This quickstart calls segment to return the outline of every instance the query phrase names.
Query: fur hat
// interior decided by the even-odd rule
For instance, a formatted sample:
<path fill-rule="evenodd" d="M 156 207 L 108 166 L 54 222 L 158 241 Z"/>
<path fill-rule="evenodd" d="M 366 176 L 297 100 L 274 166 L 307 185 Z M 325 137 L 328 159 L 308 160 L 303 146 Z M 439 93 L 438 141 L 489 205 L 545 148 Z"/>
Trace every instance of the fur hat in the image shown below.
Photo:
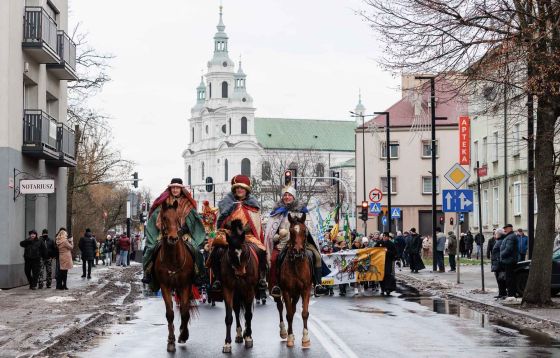
<path fill-rule="evenodd" d="M 48 234 L 48 230 L 47 229 L 43 229 L 42 231 L 42 235 Z"/>
<path fill-rule="evenodd" d="M 184 187 L 183 182 L 184 181 L 180 178 L 172 178 L 172 179 L 169 185 L 168 184 L 168 188 L 173 187 L 178 187 L 182 188 Z"/>
<path fill-rule="evenodd" d="M 285 187 L 284 187 L 282 191 L 282 194 L 288 193 L 290 194 L 295 198 L 296 198 L 297 192 L 295 188 L 293 186 L 289 185 Z"/>
<path fill-rule="evenodd" d="M 236 188 L 240 187 L 245 189 L 249 192 L 251 192 L 252 188 L 251 187 L 251 181 L 249 177 L 244 175 L 237 175 L 232 178 L 231 182 L 232 188 L 231 186 L 232 193 Z"/>

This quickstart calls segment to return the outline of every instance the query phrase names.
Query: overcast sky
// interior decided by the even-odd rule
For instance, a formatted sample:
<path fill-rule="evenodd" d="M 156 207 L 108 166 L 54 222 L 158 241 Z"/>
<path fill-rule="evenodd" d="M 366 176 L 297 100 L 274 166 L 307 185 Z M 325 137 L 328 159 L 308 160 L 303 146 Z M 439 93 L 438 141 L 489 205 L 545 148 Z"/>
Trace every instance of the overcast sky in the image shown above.
<path fill-rule="evenodd" d="M 115 55 L 110 72 L 112 80 L 95 100 L 95 105 L 111 118 L 115 147 L 121 151 L 123 158 L 133 160 L 143 182 L 156 195 L 165 187 L 171 177 L 184 177 L 181 154 L 187 144 L 187 120 L 196 99 L 195 89 L 200 81 L 200 76 L 213 52 L 213 39 L 218 21 L 219 0 L 70 0 L 70 28 L 79 21 L 89 34 L 89 43 L 98 50 Z M 247 89 L 254 99 L 257 117 L 309 118 L 350 120 L 348 111 L 354 109 L 361 87 L 363 102 L 369 113 L 386 109 L 401 96 L 398 87 L 400 80 L 383 71 L 375 61 L 381 54 L 382 46 L 376 41 L 374 32 L 353 11 L 365 7 L 360 0 L 223 0 L 223 17 L 229 39 L 229 56 L 236 62 L 242 56 L 243 68 L 247 76 Z"/>

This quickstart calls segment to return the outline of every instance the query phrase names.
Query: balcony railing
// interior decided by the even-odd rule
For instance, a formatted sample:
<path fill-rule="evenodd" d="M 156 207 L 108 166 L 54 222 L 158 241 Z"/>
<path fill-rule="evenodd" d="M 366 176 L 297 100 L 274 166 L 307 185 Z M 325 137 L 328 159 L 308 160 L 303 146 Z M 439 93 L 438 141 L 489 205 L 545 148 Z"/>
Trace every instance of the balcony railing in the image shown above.
<path fill-rule="evenodd" d="M 43 159 L 58 159 L 57 128 L 57 124 L 56 120 L 41 110 L 24 110 L 23 129 L 23 143 L 22 152 L 30 155 L 39 157 Z"/>
<path fill-rule="evenodd" d="M 29 48 L 33 53 L 38 61 L 42 63 L 55 63 L 59 61 L 57 53 L 57 24 L 42 7 L 26 7 L 23 24 L 23 43 L 24 47 Z"/>
<path fill-rule="evenodd" d="M 66 157 L 71 159 L 75 159 L 75 135 L 74 131 L 64 124 L 60 123 L 59 122 L 57 130 L 58 151 Z"/>
<path fill-rule="evenodd" d="M 69 65 L 71 69 L 76 70 L 76 45 L 68 35 L 67 33 L 61 30 L 58 30 L 57 39 L 58 47 L 57 45 L 58 53 L 59 57 L 61 58 L 61 62 L 63 62 Z"/>

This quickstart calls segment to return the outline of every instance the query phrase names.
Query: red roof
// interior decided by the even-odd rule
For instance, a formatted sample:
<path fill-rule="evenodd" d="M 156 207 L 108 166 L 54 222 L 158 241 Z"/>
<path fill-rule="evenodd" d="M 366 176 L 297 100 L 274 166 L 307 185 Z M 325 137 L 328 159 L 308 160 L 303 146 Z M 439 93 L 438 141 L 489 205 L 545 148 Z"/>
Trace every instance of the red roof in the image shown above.
<path fill-rule="evenodd" d="M 428 105 L 430 102 L 430 84 L 428 80 L 422 87 L 422 91 L 421 110 L 415 115 L 415 108 L 414 99 L 408 96 L 404 97 L 390 107 L 386 110 L 390 115 L 390 127 L 430 126 L 431 117 L 431 109 Z M 468 114 L 468 109 L 466 101 L 462 99 L 457 90 L 453 89 L 449 82 L 440 79 L 436 79 L 436 117 L 447 117 L 447 120 L 436 120 L 436 126 L 442 126 L 457 125 L 459 116 Z M 385 115 L 379 115 L 366 122 L 365 126 L 370 126 L 374 123 L 379 127 L 385 127 Z"/>

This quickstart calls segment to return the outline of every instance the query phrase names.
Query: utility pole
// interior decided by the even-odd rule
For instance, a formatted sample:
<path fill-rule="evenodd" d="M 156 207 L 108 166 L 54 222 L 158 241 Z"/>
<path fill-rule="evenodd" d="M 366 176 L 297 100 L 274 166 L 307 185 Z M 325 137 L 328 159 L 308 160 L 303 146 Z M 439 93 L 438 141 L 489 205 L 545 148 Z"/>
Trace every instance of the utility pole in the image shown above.
<path fill-rule="evenodd" d="M 528 129 L 527 133 L 528 155 L 528 170 L 527 168 L 528 176 L 528 201 L 527 205 L 528 211 L 527 217 L 528 227 L 528 245 L 529 261 L 532 257 L 534 241 L 534 199 L 535 195 L 534 176 L 534 113 L 533 94 L 528 93 L 527 107 L 528 111 L 527 122 Z"/>
<path fill-rule="evenodd" d="M 481 187 L 479 169 L 480 169 L 479 165 L 479 161 L 477 161 L 476 165 L 477 183 L 478 211 L 478 221 L 479 233 L 481 236 L 483 235 L 482 230 L 482 224 L 481 201 Z M 484 266 L 483 259 L 484 255 L 483 250 L 483 242 L 480 246 L 481 262 L 481 276 L 482 292 L 486 291 L 485 290 L 484 275 Z"/>
<path fill-rule="evenodd" d="M 391 176 L 391 152 L 390 131 L 390 112 L 374 112 L 374 114 L 379 115 L 384 115 L 386 120 L 386 147 L 386 165 L 387 187 L 387 210 L 388 232 L 392 232 L 392 221 L 391 214 L 392 210 L 391 197 L 391 187 L 392 183 Z"/>

